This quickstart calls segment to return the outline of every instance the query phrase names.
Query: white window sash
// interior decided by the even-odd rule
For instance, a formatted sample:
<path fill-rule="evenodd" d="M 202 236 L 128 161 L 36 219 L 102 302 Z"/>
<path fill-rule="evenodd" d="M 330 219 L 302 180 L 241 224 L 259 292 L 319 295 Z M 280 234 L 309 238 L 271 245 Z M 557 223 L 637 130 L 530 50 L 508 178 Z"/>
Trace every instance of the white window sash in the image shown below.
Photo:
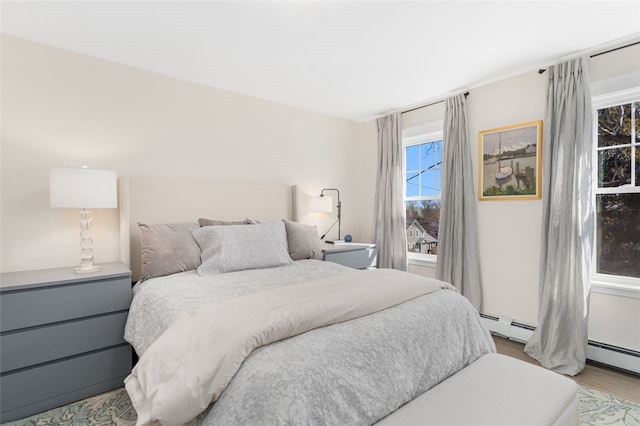
<path fill-rule="evenodd" d="M 598 147 L 598 110 L 606 108 L 640 101 L 640 87 L 628 89 L 593 97 L 592 104 L 594 121 L 593 130 L 593 165 L 592 177 L 593 187 L 592 202 L 596 203 L 596 195 L 605 194 L 629 194 L 640 193 L 640 186 L 635 186 L 635 153 L 640 147 L 636 141 L 635 126 L 631 128 L 630 143 L 606 147 Z M 598 187 L 598 153 L 605 149 L 631 147 L 631 184 L 614 187 Z M 597 219 L 594 223 L 594 233 L 591 284 L 592 291 L 602 293 L 634 298 L 640 298 L 640 278 L 597 273 Z M 632 118 L 635 113 L 632 109 Z"/>
<path fill-rule="evenodd" d="M 403 186 L 403 195 L 405 207 L 407 202 L 414 201 L 432 201 L 441 199 L 441 195 L 419 196 L 406 197 L 406 181 L 407 177 L 406 164 L 406 147 L 435 142 L 443 140 L 443 121 L 440 121 L 417 127 L 413 129 L 406 129 L 409 136 L 403 136 L 403 169 L 404 173 Z M 417 264 L 426 265 L 435 267 L 437 255 L 418 253 L 408 251 L 407 253 L 409 264 Z M 419 169 L 413 172 L 420 172 Z"/>

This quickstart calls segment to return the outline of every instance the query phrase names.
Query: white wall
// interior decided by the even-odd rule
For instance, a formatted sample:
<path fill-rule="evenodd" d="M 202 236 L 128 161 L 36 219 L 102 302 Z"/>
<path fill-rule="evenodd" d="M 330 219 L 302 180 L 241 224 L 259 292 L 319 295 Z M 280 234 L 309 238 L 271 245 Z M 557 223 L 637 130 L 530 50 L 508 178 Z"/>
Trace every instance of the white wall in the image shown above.
<path fill-rule="evenodd" d="M 357 202 L 370 196 L 371 188 L 362 191 L 364 175 L 358 172 L 360 161 L 370 161 L 371 153 L 362 154 L 359 143 L 364 126 L 355 122 L 190 83 L 9 36 L 2 35 L 2 90 L 1 193 L 1 268 L 2 272 L 74 265 L 80 260 L 77 211 L 49 208 L 48 174 L 50 167 L 89 167 L 115 170 L 119 176 L 136 175 L 203 177 L 219 180 L 257 181 L 297 185 L 311 193 L 318 193 L 324 187 L 340 187 L 344 204 L 343 231 L 351 233 L 355 240 L 362 240 L 362 222 Z M 94 249 L 97 263 L 119 260 L 118 210 L 95 210 L 94 215 Z M 257 207 L 246 216 L 259 218 L 261 208 Z M 206 197 L 206 188 L 196 188 L 202 195 Z M 194 212 L 194 220 L 207 213 Z M 328 216 L 324 221 L 329 225 L 335 216 Z M 252 194 L 237 194 L 248 198 Z"/>
<path fill-rule="evenodd" d="M 487 201 L 477 202 L 477 210 L 483 291 L 483 312 L 496 316 L 504 316 L 533 325 L 538 324 L 538 268 L 540 244 L 542 200 L 522 201 Z M 534 71 L 473 89 L 468 98 L 467 109 L 475 188 L 477 195 L 478 131 L 529 121 L 544 119 L 547 74 L 541 74 Z M 589 338 L 593 340 L 640 351 L 640 299 L 591 292 Z M 640 45 L 593 58 L 590 62 L 591 81 L 595 82 L 640 70 Z M 403 120 L 404 127 L 413 126 L 429 120 L 442 119 L 444 112 L 440 104 L 421 111 L 414 111 Z M 410 265 L 409 271 L 432 277 L 435 269 L 418 265 Z"/>
<path fill-rule="evenodd" d="M 477 203 L 477 209 L 483 290 L 483 309 L 485 313 L 504 315 L 526 323 L 537 324 L 538 304 L 538 262 L 540 246 L 540 227 L 542 207 L 542 200 L 515 201 L 483 201 Z M 519 123 L 544 119 L 546 88 L 546 74 L 540 75 L 535 71 L 472 90 L 468 100 L 468 119 L 472 159 L 477 195 L 478 131 Z"/>
<path fill-rule="evenodd" d="M 352 208 L 356 208 L 358 213 L 361 236 L 362 241 L 373 242 L 374 234 L 374 210 L 377 170 L 377 127 L 374 121 L 368 121 L 370 122 L 358 123 L 358 146 L 354 162 L 354 172 L 358 189 L 357 197 Z"/>

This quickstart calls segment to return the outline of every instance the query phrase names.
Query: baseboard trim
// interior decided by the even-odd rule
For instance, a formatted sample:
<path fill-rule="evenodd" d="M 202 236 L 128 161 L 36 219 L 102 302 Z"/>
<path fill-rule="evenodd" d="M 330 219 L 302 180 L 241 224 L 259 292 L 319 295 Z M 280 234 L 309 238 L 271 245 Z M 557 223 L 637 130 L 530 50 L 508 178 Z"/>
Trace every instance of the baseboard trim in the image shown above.
<path fill-rule="evenodd" d="M 587 350 L 587 359 L 591 361 L 611 367 L 635 375 L 640 375 L 640 352 L 603 343 L 589 340 Z M 481 321 L 491 333 L 505 338 L 523 343 L 527 343 L 536 328 L 530 325 L 517 322 L 510 318 L 501 316 L 495 316 L 481 313 Z"/>

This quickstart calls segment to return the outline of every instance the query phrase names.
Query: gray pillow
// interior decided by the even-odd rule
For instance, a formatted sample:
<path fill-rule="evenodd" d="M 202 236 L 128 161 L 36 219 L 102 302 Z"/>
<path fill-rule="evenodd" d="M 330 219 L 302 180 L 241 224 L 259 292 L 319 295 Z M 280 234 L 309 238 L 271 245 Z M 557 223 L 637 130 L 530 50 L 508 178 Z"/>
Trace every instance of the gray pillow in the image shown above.
<path fill-rule="evenodd" d="M 199 218 L 198 221 L 199 225 L 203 227 L 205 226 L 236 225 L 252 224 L 249 219 L 247 219 L 240 221 L 229 221 L 215 220 L 204 218 Z"/>
<path fill-rule="evenodd" d="M 207 226 L 192 230 L 192 234 L 195 240 L 200 247 L 202 263 L 197 270 L 198 274 L 202 275 L 223 273 L 250 269 L 267 268 L 286 265 L 293 262 L 289 255 L 287 245 L 286 232 L 282 221 L 275 221 L 249 226 L 240 225 L 220 226 Z"/>
<path fill-rule="evenodd" d="M 288 243 L 289 254 L 293 260 L 312 259 L 323 259 L 320 237 L 316 226 L 300 224 L 295 222 L 284 220 Z"/>
<path fill-rule="evenodd" d="M 150 225 L 143 223 L 138 223 L 141 234 L 142 261 L 140 281 L 152 278 L 195 269 L 200 265 L 200 249 L 192 235 L 192 230 L 201 228 L 197 223 L 182 222 L 178 223 L 163 223 Z"/>

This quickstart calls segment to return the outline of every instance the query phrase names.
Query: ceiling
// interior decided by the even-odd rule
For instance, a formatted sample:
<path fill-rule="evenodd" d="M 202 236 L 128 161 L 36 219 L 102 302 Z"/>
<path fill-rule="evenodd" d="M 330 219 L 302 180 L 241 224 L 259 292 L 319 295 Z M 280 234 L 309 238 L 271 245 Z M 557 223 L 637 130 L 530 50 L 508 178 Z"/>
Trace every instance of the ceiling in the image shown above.
<path fill-rule="evenodd" d="M 1 31 L 12 35 L 188 81 L 358 121 L 369 120 L 389 112 L 414 106 L 487 83 L 558 62 L 562 58 L 596 47 L 601 48 L 640 37 L 640 1 L 499 1 L 412 1 L 279 1 L 22 1 L 1 2 Z"/>

